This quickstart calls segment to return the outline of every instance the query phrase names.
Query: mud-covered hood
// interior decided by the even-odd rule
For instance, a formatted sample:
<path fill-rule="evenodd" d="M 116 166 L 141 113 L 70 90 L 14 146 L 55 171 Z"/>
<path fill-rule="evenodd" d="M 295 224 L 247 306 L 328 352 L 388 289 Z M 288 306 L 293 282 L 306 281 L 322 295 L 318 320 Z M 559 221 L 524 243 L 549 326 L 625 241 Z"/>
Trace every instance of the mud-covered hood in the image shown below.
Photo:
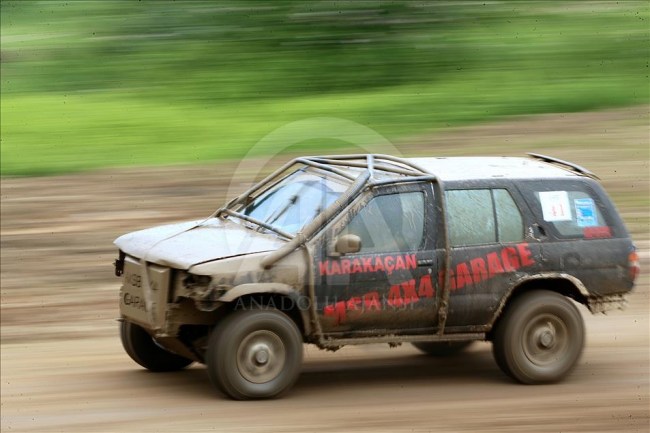
<path fill-rule="evenodd" d="M 214 218 L 206 220 L 192 221 L 156 227 L 130 233 L 117 238 L 114 243 L 125 253 L 138 258 L 143 258 L 147 261 L 179 269 L 188 269 L 193 265 L 219 259 L 240 255 L 275 250 L 286 243 L 274 235 L 258 233 L 234 222 Z"/>

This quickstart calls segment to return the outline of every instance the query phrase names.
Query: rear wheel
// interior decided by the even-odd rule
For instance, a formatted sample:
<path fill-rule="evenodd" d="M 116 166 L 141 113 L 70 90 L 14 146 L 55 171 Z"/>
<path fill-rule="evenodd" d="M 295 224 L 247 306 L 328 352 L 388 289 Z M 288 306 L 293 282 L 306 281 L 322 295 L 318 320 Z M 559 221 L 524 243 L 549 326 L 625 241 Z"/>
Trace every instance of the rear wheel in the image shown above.
<path fill-rule="evenodd" d="M 156 372 L 164 372 L 180 370 L 190 365 L 193 361 L 189 359 L 175 354 L 166 350 L 157 344 L 153 338 L 141 327 L 135 324 L 123 320 L 120 325 L 120 335 L 123 347 L 127 353 L 136 363 L 149 370 Z"/>
<path fill-rule="evenodd" d="M 243 310 L 235 312 L 218 325 L 210 337 L 206 357 L 207 369 L 211 382 L 227 396 L 239 400 L 272 398 L 289 389 L 296 381 L 300 372 L 303 352 L 301 335 L 295 323 L 286 315 L 276 310 Z"/>
<path fill-rule="evenodd" d="M 503 371 L 517 381 L 527 384 L 536 384 L 556 382 L 564 378 L 575 366 L 583 350 L 585 336 L 583 319 L 579 311 L 569 299 L 559 294 L 548 291 L 537 291 L 522 295 L 514 301 L 498 324 L 494 334 L 493 351 L 496 362 Z"/>
<path fill-rule="evenodd" d="M 455 355 L 463 351 L 473 343 L 472 341 L 462 341 L 460 342 L 415 342 L 411 344 L 424 353 L 431 356 L 438 357 L 446 357 Z"/>

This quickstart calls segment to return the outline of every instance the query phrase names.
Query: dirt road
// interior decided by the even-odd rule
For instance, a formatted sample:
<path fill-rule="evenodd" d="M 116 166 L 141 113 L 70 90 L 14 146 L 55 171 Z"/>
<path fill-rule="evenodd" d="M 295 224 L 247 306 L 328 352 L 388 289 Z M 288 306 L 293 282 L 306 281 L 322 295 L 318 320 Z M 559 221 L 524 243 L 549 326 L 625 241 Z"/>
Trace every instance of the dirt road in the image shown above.
<path fill-rule="evenodd" d="M 588 342 L 578 367 L 565 383 L 547 386 L 514 385 L 496 368 L 488 343 L 476 343 L 468 353 L 452 359 L 432 360 L 408 346 L 391 349 L 386 346 L 349 347 L 332 354 L 306 346 L 303 373 L 294 390 L 282 400 L 258 402 L 235 402 L 224 399 L 210 387 L 204 367 L 198 365 L 180 373 L 156 374 L 140 370 L 122 351 L 116 330 L 118 280 L 112 275 L 113 239 L 124 232 L 167 222 L 204 216 L 221 204 L 235 172 L 232 164 L 186 167 L 111 170 L 56 177 L 2 180 L 1 239 L 1 430 L 5 432 L 97 432 L 266 431 L 273 432 L 348 431 L 388 432 L 399 431 L 502 431 L 523 432 L 612 431 L 650 432 L 650 391 L 648 181 L 648 107 L 583 114 L 542 116 L 454 130 L 425 138 L 415 138 L 398 147 L 406 154 L 520 154 L 523 150 L 549 154 L 578 162 L 598 173 L 620 209 L 640 249 L 643 273 L 625 311 L 592 317 L 584 308 Z M 241 169 L 234 182 L 241 182 Z"/>

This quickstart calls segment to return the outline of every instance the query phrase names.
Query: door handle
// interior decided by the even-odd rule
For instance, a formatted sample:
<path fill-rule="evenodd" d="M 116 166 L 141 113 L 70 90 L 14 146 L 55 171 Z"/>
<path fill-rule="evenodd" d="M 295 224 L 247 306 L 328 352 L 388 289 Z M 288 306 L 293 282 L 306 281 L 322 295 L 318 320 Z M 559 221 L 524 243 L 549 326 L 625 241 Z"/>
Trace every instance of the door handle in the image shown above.
<path fill-rule="evenodd" d="M 417 266 L 432 266 L 433 264 L 433 259 L 418 259 L 417 262 Z"/>

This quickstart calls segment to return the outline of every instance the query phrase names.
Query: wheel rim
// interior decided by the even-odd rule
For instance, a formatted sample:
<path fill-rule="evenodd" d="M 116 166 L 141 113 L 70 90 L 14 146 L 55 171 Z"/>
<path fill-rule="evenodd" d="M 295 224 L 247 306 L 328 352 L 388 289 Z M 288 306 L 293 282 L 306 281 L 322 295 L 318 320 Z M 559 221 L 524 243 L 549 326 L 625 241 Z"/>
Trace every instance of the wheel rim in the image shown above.
<path fill-rule="evenodd" d="M 566 355 L 569 342 L 569 333 L 568 328 L 564 321 L 552 314 L 542 314 L 533 318 L 526 326 L 523 333 L 524 340 L 523 345 L 524 352 L 527 358 L 533 363 L 539 366 L 549 366 L 554 364 L 561 360 Z"/>
<path fill-rule="evenodd" d="M 269 382 L 278 376 L 282 370 L 285 363 L 286 355 L 285 347 L 280 337 L 276 334 L 267 330 L 258 330 L 246 336 L 240 344 L 237 353 L 237 366 L 240 373 L 245 379 L 253 383 L 259 384 Z"/>

